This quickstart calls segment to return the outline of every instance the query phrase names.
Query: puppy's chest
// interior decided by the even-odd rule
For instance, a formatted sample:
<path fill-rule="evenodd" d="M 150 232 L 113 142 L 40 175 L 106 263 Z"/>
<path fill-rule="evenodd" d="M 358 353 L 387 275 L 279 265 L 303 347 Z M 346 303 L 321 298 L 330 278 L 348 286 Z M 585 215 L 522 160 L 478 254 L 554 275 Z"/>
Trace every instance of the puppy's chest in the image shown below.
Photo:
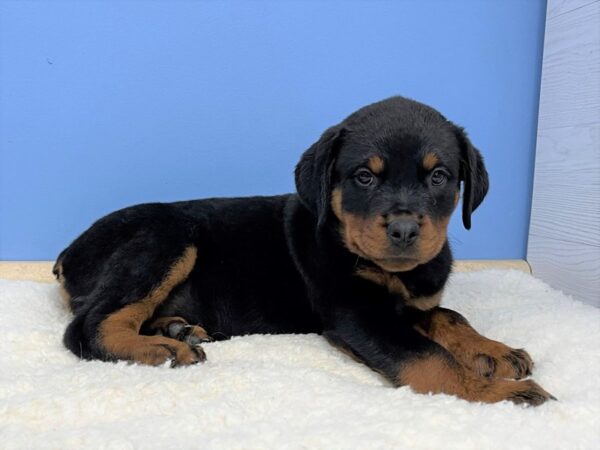
<path fill-rule="evenodd" d="M 412 307 L 421 310 L 428 310 L 437 306 L 440 304 L 443 292 L 443 286 L 436 290 L 436 287 L 423 280 L 416 282 L 405 282 L 399 275 L 383 271 L 377 268 L 363 266 L 359 266 L 355 271 L 354 275 L 371 282 L 386 289 L 391 296 L 397 299 L 405 306 Z M 431 294 L 432 290 L 436 292 Z"/>

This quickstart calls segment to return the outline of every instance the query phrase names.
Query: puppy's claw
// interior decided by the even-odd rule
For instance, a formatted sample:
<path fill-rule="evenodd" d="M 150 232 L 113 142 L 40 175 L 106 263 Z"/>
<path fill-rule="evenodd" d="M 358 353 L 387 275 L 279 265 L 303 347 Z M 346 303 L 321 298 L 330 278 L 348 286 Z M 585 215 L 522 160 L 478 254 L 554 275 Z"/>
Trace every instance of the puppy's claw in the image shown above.
<path fill-rule="evenodd" d="M 524 404 L 530 406 L 538 406 L 544 403 L 548 400 L 552 399 L 556 400 L 556 398 L 542 388 L 542 387 L 532 380 L 523 381 L 518 383 L 525 389 L 520 389 L 511 393 L 506 399 L 509 400 L 516 404 Z"/>

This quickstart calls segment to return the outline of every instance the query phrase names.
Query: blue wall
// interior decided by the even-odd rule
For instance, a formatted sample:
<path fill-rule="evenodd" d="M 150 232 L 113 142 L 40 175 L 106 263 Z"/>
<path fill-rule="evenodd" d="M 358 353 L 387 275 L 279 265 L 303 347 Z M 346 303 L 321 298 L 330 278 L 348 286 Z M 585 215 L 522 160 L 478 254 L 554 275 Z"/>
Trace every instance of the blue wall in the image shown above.
<path fill-rule="evenodd" d="M 399 93 L 432 105 L 466 128 L 486 157 L 493 187 L 487 200 L 474 216 L 472 232 L 463 231 L 457 214 L 449 231 L 456 254 L 462 258 L 523 258 L 525 254 L 529 215 L 545 8 L 544 0 L 364 1 L 272 1 L 124 2 L 1 2 L 0 16 L 0 259 L 53 259 L 60 250 L 102 214 L 133 203 L 206 197 L 280 193 L 293 190 L 292 170 L 299 156 L 324 130 L 360 106 Z"/>

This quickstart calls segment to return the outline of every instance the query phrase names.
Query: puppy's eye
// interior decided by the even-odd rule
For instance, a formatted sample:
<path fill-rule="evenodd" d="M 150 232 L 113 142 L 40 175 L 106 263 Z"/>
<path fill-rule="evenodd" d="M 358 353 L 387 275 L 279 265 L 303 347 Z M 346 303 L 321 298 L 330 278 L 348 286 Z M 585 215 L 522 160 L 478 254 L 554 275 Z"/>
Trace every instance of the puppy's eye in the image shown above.
<path fill-rule="evenodd" d="M 355 179 L 356 181 L 359 186 L 366 187 L 372 185 L 375 179 L 374 175 L 369 171 L 366 169 L 361 169 L 355 173 Z"/>
<path fill-rule="evenodd" d="M 437 186 L 444 184 L 447 181 L 448 177 L 445 172 L 439 169 L 433 172 L 431 176 L 431 181 L 432 185 Z"/>

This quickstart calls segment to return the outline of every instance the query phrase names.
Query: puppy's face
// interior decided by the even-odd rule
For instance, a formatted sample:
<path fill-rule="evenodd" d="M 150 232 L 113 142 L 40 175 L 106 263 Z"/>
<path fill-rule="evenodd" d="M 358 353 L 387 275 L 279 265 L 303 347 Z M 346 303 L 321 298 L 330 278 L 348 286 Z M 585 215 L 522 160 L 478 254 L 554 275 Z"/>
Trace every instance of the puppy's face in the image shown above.
<path fill-rule="evenodd" d="M 387 271 L 400 271 L 411 270 L 419 264 L 429 261 L 439 253 L 446 240 L 446 232 L 450 217 L 459 199 L 459 188 L 460 148 L 450 125 L 446 125 L 440 120 L 429 123 L 413 123 L 405 121 L 394 121 L 393 126 L 382 132 L 366 123 L 363 129 L 345 134 L 334 165 L 331 201 L 332 210 L 340 224 L 340 232 L 345 245 L 352 252 L 375 263 Z"/>
<path fill-rule="evenodd" d="M 479 152 L 472 147 L 463 132 L 433 109 L 413 101 L 397 97 L 364 108 L 349 116 L 344 122 L 325 133 L 319 142 L 304 155 L 315 149 L 314 158 L 311 162 L 316 172 L 319 164 L 326 166 L 320 180 L 316 180 L 326 192 L 321 192 L 321 200 L 326 198 L 330 204 L 322 207 L 331 210 L 333 218 L 328 224 L 338 229 L 344 244 L 349 251 L 373 262 L 389 272 L 406 271 L 431 260 L 440 252 L 446 241 L 449 219 L 459 200 L 461 180 L 465 182 L 465 208 L 462 213 L 466 228 L 470 227 L 470 214 L 481 201 L 487 190 L 487 175 Z M 319 150 L 324 151 L 329 157 L 317 162 Z M 298 183 L 300 196 L 304 200 L 301 189 L 302 183 Z M 297 181 L 301 170 L 302 160 L 297 171 Z"/>

